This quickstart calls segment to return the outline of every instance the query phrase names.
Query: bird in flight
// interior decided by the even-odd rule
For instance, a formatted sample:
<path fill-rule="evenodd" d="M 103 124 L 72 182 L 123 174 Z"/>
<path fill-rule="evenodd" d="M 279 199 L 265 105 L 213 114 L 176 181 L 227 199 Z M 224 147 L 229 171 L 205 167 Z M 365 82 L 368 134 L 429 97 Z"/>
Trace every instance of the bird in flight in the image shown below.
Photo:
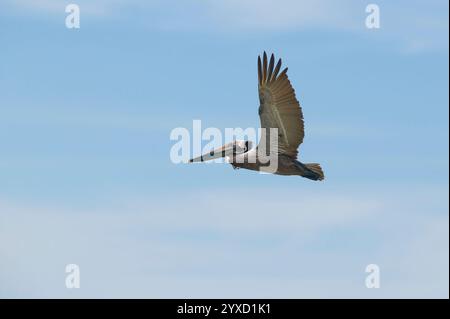
<path fill-rule="evenodd" d="M 260 104 L 259 109 L 259 116 L 263 133 L 257 147 L 253 149 L 250 141 L 236 140 L 208 153 L 192 159 L 188 162 L 200 162 L 225 157 L 234 168 L 241 168 L 264 172 L 264 168 L 268 166 L 268 162 L 276 162 L 276 169 L 270 172 L 279 175 L 297 175 L 313 180 L 324 180 L 324 174 L 320 165 L 316 163 L 301 163 L 298 159 L 298 147 L 303 142 L 304 134 L 304 124 L 302 110 L 287 75 L 288 67 L 281 71 L 281 58 L 275 65 L 275 59 L 273 53 L 269 61 L 265 51 L 262 60 L 258 55 L 258 88 Z"/>

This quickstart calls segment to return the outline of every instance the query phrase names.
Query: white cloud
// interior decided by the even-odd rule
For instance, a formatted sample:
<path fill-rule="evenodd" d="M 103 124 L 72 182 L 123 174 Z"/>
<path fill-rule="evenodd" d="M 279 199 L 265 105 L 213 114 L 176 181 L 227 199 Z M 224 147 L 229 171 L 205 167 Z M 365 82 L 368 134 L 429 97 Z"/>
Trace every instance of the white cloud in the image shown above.
<path fill-rule="evenodd" d="M 307 30 L 326 30 L 364 34 L 369 38 L 389 40 L 391 46 L 394 41 L 404 53 L 416 53 L 431 50 L 448 50 L 448 1 L 420 1 L 412 3 L 405 1 L 378 1 L 381 15 L 381 30 L 370 30 L 365 28 L 366 8 L 367 2 L 360 0 L 346 0 L 342 1 L 326 0 L 261 0 L 193 1 L 175 0 L 170 2 L 159 0 L 148 1 L 136 0 L 100 0 L 94 1 L 78 0 L 82 13 L 94 16 L 122 18 L 125 13 L 134 13 L 133 20 L 158 30 L 225 32 L 252 32 L 256 33 L 277 32 L 297 32 Z M 5 3 L 17 11 L 41 13 L 64 14 L 64 6 L 70 2 L 55 0 L 42 0 L 38 1 L 26 0 L 9 0 Z"/>
<path fill-rule="evenodd" d="M 353 19 L 348 19 L 353 15 L 352 8 L 347 0 L 338 2 L 329 0 L 313 1 L 307 1 L 287 0 L 277 1 L 265 0 L 259 1 L 255 0 L 245 1 L 232 0 L 230 1 L 218 1 L 206 2 L 209 7 L 209 12 L 218 22 L 230 27 L 256 29 L 264 31 L 289 30 L 307 27 L 332 28 L 354 28 L 354 23 Z"/>
<path fill-rule="evenodd" d="M 139 11 L 145 11 L 149 17 L 158 19 L 160 23 L 171 29 L 171 24 L 177 24 L 176 20 L 204 27 L 203 23 L 213 24 L 220 28 L 241 30 L 248 29 L 278 30 L 308 27 L 354 28 L 355 20 L 349 18 L 359 12 L 361 16 L 361 26 L 364 21 L 364 6 L 357 2 L 345 0 L 338 2 L 331 0 L 318 0 L 314 1 L 304 0 L 250 0 L 204 1 L 200 2 L 194 1 L 175 0 L 170 2 L 159 0 L 144 1 L 140 0 L 98 0 L 94 1 L 84 0 L 73 1 L 71 2 L 78 4 L 84 13 L 92 15 L 114 15 L 119 16 L 123 10 L 132 9 Z M 63 13 L 65 7 L 71 1 L 52 0 L 40 0 L 36 1 L 30 0 L 7 0 L 10 6 L 24 10 L 39 12 Z M 181 8 L 188 10 L 179 10 Z"/>
<path fill-rule="evenodd" d="M 448 207 L 443 206 L 444 192 L 420 191 L 400 196 L 388 191 L 365 194 L 359 191 L 310 191 L 306 193 L 291 189 L 261 190 L 205 190 L 201 192 L 178 192 L 162 197 L 123 201 L 113 200 L 85 210 L 66 207 L 52 207 L 48 205 L 23 205 L 0 200 L 0 254 L 2 262 L 0 270 L 0 295 L 6 297 L 289 297 L 448 297 Z M 378 262 L 382 270 L 382 289 L 375 291 L 364 288 L 365 265 Z M 64 266 L 69 263 L 79 264 L 81 268 L 81 290 L 71 291 L 64 288 Z"/>
<path fill-rule="evenodd" d="M 31 12 L 36 14 L 40 14 L 45 13 L 66 15 L 65 9 L 68 4 L 74 3 L 79 5 L 82 9 L 82 14 L 86 14 L 98 16 L 103 16 L 111 14 L 111 8 L 119 2 L 113 0 L 107 1 L 90 1 L 86 0 L 76 1 L 47 0 L 39 0 L 35 1 L 31 0 L 16 0 L 12 1 L 6 0 L 6 4 L 18 12 L 26 13 Z"/>

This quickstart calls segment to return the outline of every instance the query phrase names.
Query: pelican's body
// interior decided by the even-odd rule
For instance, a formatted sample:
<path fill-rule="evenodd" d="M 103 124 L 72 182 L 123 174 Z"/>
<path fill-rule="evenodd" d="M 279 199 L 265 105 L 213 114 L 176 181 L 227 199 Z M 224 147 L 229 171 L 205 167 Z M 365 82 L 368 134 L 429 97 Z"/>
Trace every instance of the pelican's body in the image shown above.
<path fill-rule="evenodd" d="M 261 126 L 264 132 L 260 142 L 256 148 L 251 148 L 251 141 L 233 141 L 216 150 L 193 159 L 189 162 L 203 161 L 221 157 L 226 157 L 228 161 L 235 168 L 241 168 L 258 171 L 266 171 L 279 175 L 298 175 L 313 180 L 324 180 L 324 174 L 319 164 L 314 163 L 304 164 L 297 160 L 298 146 L 302 143 L 304 136 L 304 127 L 302 110 L 287 75 L 287 68 L 280 72 L 281 58 L 276 65 L 273 53 L 269 62 L 264 51 L 263 60 L 258 56 L 258 89 L 260 102 L 259 111 Z M 276 163 L 275 168 L 271 167 L 270 163 Z M 269 129 L 277 129 L 276 133 Z"/>
<path fill-rule="evenodd" d="M 289 156 L 284 154 L 277 154 L 276 158 L 272 158 L 277 161 L 277 167 L 276 171 L 271 173 L 278 175 L 296 175 L 305 177 L 311 179 L 315 180 L 319 180 L 321 175 L 306 166 L 309 165 L 319 165 L 317 164 L 304 164 Z M 236 169 L 242 168 L 257 171 L 264 171 L 267 166 L 266 157 L 263 162 L 259 160 L 257 149 L 252 149 L 247 152 L 243 154 L 236 155 L 231 162 L 230 158 L 228 160 L 232 166 Z M 256 158 L 256 160 L 248 160 L 251 158 Z"/>

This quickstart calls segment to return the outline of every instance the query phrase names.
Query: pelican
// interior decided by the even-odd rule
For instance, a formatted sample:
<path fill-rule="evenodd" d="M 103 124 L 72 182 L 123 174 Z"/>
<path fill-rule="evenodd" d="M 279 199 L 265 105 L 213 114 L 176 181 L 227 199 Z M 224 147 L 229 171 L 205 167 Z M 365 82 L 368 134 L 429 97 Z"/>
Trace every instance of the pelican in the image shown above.
<path fill-rule="evenodd" d="M 256 148 L 252 148 L 252 143 L 248 141 L 236 140 L 208 153 L 192 159 L 188 162 L 201 162 L 224 157 L 235 169 L 241 168 L 264 172 L 264 167 L 267 167 L 267 159 L 263 160 L 261 154 L 267 155 L 267 151 L 270 147 L 270 142 L 276 140 L 276 147 L 267 158 L 277 162 L 276 170 L 271 173 L 278 175 L 292 175 L 301 176 L 313 180 L 324 180 L 324 174 L 320 165 L 316 163 L 301 163 L 298 159 L 298 148 L 304 138 L 304 124 L 302 110 L 287 75 L 287 67 L 280 72 L 282 63 L 280 58 L 275 66 L 275 59 L 272 53 L 269 62 L 265 51 L 262 60 L 258 55 L 258 88 L 260 104 L 259 113 L 261 127 L 265 132 Z M 273 134 L 274 130 L 269 129 L 276 129 L 277 135 Z"/>

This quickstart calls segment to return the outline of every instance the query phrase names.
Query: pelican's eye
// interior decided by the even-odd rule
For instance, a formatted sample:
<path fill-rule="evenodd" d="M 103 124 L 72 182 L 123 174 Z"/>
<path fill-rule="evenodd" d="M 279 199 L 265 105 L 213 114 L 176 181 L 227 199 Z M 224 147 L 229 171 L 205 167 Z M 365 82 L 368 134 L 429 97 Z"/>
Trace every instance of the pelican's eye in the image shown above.
<path fill-rule="evenodd" d="M 214 156 L 214 150 L 211 150 L 210 152 L 210 156 Z"/>

